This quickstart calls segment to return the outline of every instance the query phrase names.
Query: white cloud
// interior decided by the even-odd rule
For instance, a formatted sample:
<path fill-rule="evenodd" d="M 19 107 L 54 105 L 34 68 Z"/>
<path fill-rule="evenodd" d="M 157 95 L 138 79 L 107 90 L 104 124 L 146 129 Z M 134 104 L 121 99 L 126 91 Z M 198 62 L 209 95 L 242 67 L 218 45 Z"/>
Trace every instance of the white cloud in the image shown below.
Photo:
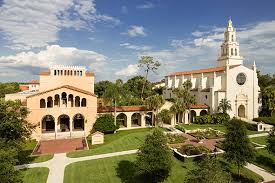
<path fill-rule="evenodd" d="M 131 64 L 127 66 L 127 67 L 120 70 L 115 73 L 115 75 L 120 76 L 127 76 L 125 77 L 129 76 L 132 76 L 137 74 L 139 70 L 139 68 L 137 64 Z"/>
<path fill-rule="evenodd" d="M 136 45 L 129 43 L 123 43 L 119 45 L 125 48 L 132 49 L 138 51 L 147 51 L 151 49 L 152 47 L 151 46 L 143 45 Z"/>
<path fill-rule="evenodd" d="M 5 0 L 0 8 L 0 31 L 4 37 L 9 43 L 8 47 L 20 50 L 29 50 L 33 48 L 40 48 L 56 42 L 58 39 L 58 32 L 63 28 L 73 28 L 77 30 L 84 29 L 93 30 L 95 23 L 108 21 L 118 25 L 119 19 L 102 14 L 97 13 L 95 4 L 93 0 L 61 0 L 63 1 L 50 0 L 46 1 L 42 0 L 31 1 L 33 0 Z"/>
<path fill-rule="evenodd" d="M 47 46 L 45 50 L 40 51 L 36 53 L 31 51 L 25 52 L 21 52 L 14 55 L 4 56 L 0 56 L 0 71 L 3 72 L 7 69 L 21 70 L 25 70 L 31 73 L 38 72 L 41 68 L 44 69 L 54 65 L 80 65 L 87 66 L 90 70 L 95 70 L 94 66 L 101 66 L 105 64 L 107 57 L 103 55 L 93 51 L 86 50 L 82 50 L 72 47 L 62 47 L 58 45 L 50 45 L 52 46 Z"/>
<path fill-rule="evenodd" d="M 154 4 L 150 2 L 145 2 L 147 3 L 139 5 L 135 8 L 140 9 L 150 9 L 155 7 L 155 5 Z"/>
<path fill-rule="evenodd" d="M 195 31 L 191 33 L 193 34 L 192 35 L 195 37 L 200 37 L 205 33 L 201 31 Z"/>
<path fill-rule="evenodd" d="M 126 34 L 130 36 L 131 37 L 143 36 L 147 36 L 147 32 L 146 34 L 144 27 L 142 26 L 138 26 L 134 25 L 130 27 L 126 33 L 122 33 L 125 34 Z"/>

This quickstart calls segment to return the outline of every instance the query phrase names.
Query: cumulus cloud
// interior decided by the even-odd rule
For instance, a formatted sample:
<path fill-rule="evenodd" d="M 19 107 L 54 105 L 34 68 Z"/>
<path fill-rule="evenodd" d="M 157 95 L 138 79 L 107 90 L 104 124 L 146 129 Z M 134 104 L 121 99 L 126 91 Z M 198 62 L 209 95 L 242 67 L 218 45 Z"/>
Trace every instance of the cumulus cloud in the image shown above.
<path fill-rule="evenodd" d="M 128 29 L 126 33 L 122 33 L 125 34 L 126 34 L 130 36 L 131 37 L 143 36 L 147 36 L 147 32 L 146 34 L 145 30 L 143 26 L 141 26 L 134 25 L 132 26 Z"/>
<path fill-rule="evenodd" d="M 103 55 L 93 51 L 87 50 L 82 50 L 72 47 L 62 47 L 58 45 L 50 45 L 52 46 L 47 46 L 45 50 L 40 51 L 36 53 L 31 51 L 25 52 L 21 52 L 14 55 L 4 56 L 0 56 L 0 71 L 4 73 L 6 69 L 23 70 L 32 74 L 37 74 L 39 70 L 47 68 L 54 65 L 78 65 L 87 66 L 89 69 L 94 70 L 98 68 L 98 66 L 103 66 L 108 58 Z M 97 68 L 94 67 L 97 66 Z"/>
<path fill-rule="evenodd" d="M 155 7 L 155 5 L 154 4 L 150 2 L 146 2 L 146 3 L 139 5 L 135 8 L 140 9 L 150 9 Z"/>
<path fill-rule="evenodd" d="M 94 0 L 61 0 L 63 1 L 50 0 L 46 1 L 42 0 L 31 1 L 33 0 L 12 0 L 14 1 L 5 0 L 0 8 L 0 31 L 5 39 L 9 41 L 9 48 L 20 50 L 29 50 L 33 48 L 41 48 L 58 41 L 58 32 L 63 28 L 73 28 L 77 30 L 83 29 L 87 29 L 91 31 L 94 29 L 94 24 L 100 22 L 111 22 L 114 24 L 118 24 L 119 20 L 113 17 L 106 15 L 97 13 Z"/>
<path fill-rule="evenodd" d="M 139 69 L 138 65 L 136 64 L 131 64 L 127 66 L 127 67 L 120 70 L 115 73 L 115 75 L 120 76 L 127 76 L 125 77 L 136 75 L 138 73 Z"/>
<path fill-rule="evenodd" d="M 151 49 L 152 47 L 151 46 L 143 45 L 136 45 L 129 43 L 123 43 L 121 44 L 120 45 L 120 46 L 125 48 L 134 50 L 139 51 L 146 51 Z"/>

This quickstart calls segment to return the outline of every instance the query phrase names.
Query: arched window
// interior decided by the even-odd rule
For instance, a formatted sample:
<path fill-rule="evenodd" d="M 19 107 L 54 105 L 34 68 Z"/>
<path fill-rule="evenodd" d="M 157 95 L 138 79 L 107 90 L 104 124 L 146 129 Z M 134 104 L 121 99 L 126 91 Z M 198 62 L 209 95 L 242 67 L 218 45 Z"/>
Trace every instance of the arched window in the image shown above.
<path fill-rule="evenodd" d="M 67 73 L 66 69 L 65 71 L 64 69 L 64 75 L 68 74 Z"/>
<path fill-rule="evenodd" d="M 233 52 L 233 48 L 231 48 L 231 56 L 235 55 L 234 54 Z"/>
<path fill-rule="evenodd" d="M 80 107 L 80 98 L 81 97 L 77 96 L 75 98 L 75 107 Z"/>
<path fill-rule="evenodd" d="M 238 55 L 237 50 L 235 47 L 235 56 L 237 56 Z"/>
<path fill-rule="evenodd" d="M 45 108 L 46 106 L 45 99 L 40 99 L 40 108 Z"/>
<path fill-rule="evenodd" d="M 74 76 L 76 76 L 76 71 L 74 71 Z"/>
<path fill-rule="evenodd" d="M 70 75 L 72 76 L 73 75 L 73 71 L 71 70 L 70 72 L 72 73 Z"/>
<path fill-rule="evenodd" d="M 80 76 L 82 76 L 82 71 L 80 71 Z"/>
<path fill-rule="evenodd" d="M 54 75 L 58 74 L 57 73 L 55 69 L 54 71 Z"/>
<path fill-rule="evenodd" d="M 81 107 L 86 107 L 87 103 L 86 98 L 83 98 L 81 102 Z"/>
<path fill-rule="evenodd" d="M 60 75 L 60 71 L 58 69 L 57 73 L 59 73 L 56 75 Z"/>
<path fill-rule="evenodd" d="M 47 108 L 52 108 L 53 106 L 53 101 L 52 97 L 48 97 L 47 100 Z"/>
<path fill-rule="evenodd" d="M 234 36 L 232 34 L 232 43 L 234 40 Z"/>
<path fill-rule="evenodd" d="M 61 70 L 61 77 L 63 74 L 63 70 Z"/>
<path fill-rule="evenodd" d="M 77 71 L 77 76 L 79 76 L 79 71 Z"/>

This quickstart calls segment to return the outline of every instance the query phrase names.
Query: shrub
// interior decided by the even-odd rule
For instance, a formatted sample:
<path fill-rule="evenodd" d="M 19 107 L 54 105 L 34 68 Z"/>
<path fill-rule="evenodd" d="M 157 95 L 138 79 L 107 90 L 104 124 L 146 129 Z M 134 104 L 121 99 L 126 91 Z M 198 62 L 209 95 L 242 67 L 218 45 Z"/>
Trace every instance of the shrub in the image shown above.
<path fill-rule="evenodd" d="M 255 124 L 244 122 L 245 125 L 248 130 L 253 131 L 257 131 L 258 129 L 257 124 Z"/>
<path fill-rule="evenodd" d="M 96 121 L 94 125 L 95 126 L 93 126 L 96 131 L 99 131 L 103 133 L 113 133 L 117 128 L 118 130 L 118 126 L 115 126 L 114 121 L 114 117 L 110 114 L 104 114 L 102 115 L 96 119 Z"/>
<path fill-rule="evenodd" d="M 168 142 L 169 144 L 184 143 L 187 138 L 181 135 L 175 134 L 169 134 L 168 132 L 167 136 Z"/>
<path fill-rule="evenodd" d="M 184 154 L 189 156 L 192 155 L 198 155 L 204 153 L 208 153 L 212 151 L 207 148 L 203 146 L 199 146 L 197 147 L 193 145 L 189 144 L 185 144 L 187 145 L 183 145 L 177 150 L 182 154 Z"/>
<path fill-rule="evenodd" d="M 216 114 L 200 116 L 195 117 L 195 119 L 194 123 L 197 124 L 221 124 L 226 123 L 230 120 L 230 116 L 228 114 L 220 113 L 216 113 Z"/>
<path fill-rule="evenodd" d="M 274 125 L 275 125 L 275 117 L 257 117 L 259 118 L 254 118 L 253 121 L 259 122 L 263 122 L 267 124 Z"/>
<path fill-rule="evenodd" d="M 185 133 L 185 128 L 184 127 L 180 125 L 176 125 L 175 128 Z"/>

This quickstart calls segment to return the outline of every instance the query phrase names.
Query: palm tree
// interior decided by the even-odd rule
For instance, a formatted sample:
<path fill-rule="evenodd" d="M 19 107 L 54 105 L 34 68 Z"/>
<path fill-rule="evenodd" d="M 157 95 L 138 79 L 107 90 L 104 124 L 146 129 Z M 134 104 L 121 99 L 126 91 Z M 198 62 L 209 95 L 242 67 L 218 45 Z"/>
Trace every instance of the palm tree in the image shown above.
<path fill-rule="evenodd" d="M 116 110 L 117 102 L 119 102 L 122 97 L 121 87 L 117 84 L 113 84 L 109 86 L 105 91 L 102 96 L 104 101 L 104 103 L 111 103 L 109 104 L 114 105 L 114 122 L 116 126 Z"/>
<path fill-rule="evenodd" d="M 157 114 L 159 109 L 165 102 L 165 101 L 162 95 L 156 94 L 157 95 L 153 95 L 145 99 L 144 103 L 147 108 L 148 109 L 152 109 L 153 111 L 153 125 L 157 126 L 156 125 L 156 114 Z"/>
<path fill-rule="evenodd" d="M 159 123 L 160 121 L 163 127 L 163 123 L 167 123 L 171 122 L 172 115 L 170 111 L 166 109 L 161 110 L 157 115 L 157 119 Z"/>
<path fill-rule="evenodd" d="M 224 99 L 220 99 L 222 100 L 220 101 L 218 107 L 218 111 L 220 111 L 224 114 L 228 113 L 227 112 L 227 111 L 231 111 L 232 110 L 231 105 L 231 103 L 229 99 L 228 101 L 225 97 Z"/>

